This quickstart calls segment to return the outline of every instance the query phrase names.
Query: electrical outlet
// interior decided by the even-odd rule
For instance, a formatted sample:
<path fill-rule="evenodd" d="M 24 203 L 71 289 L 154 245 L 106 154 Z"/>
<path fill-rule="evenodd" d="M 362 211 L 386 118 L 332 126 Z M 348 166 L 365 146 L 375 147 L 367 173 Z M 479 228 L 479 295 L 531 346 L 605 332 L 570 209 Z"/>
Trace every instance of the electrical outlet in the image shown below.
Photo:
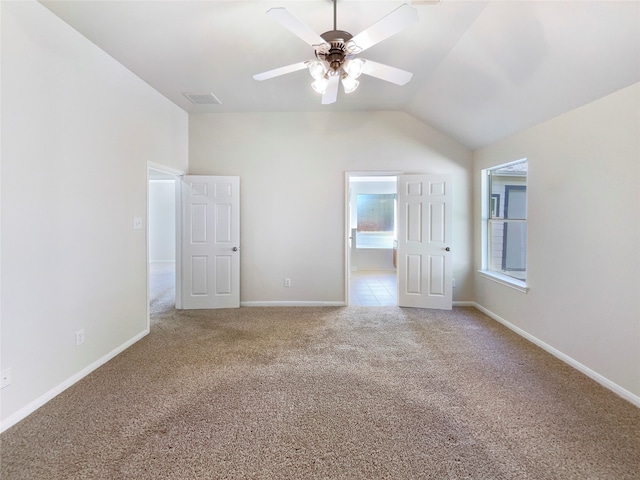
<path fill-rule="evenodd" d="M 75 336 L 76 346 L 79 346 L 84 342 L 85 338 L 85 334 L 84 329 L 82 329 L 75 332 Z"/>
<path fill-rule="evenodd" d="M 291 287 L 291 279 L 289 278 L 285 278 L 284 281 L 284 286 L 288 288 L 289 287 Z"/>
<path fill-rule="evenodd" d="M 142 229 L 143 227 L 143 222 L 142 218 L 138 217 L 135 217 L 133 220 L 133 228 L 136 229 Z"/>
<path fill-rule="evenodd" d="M 0 389 L 4 388 L 11 384 L 11 369 L 7 368 L 0 373 Z"/>

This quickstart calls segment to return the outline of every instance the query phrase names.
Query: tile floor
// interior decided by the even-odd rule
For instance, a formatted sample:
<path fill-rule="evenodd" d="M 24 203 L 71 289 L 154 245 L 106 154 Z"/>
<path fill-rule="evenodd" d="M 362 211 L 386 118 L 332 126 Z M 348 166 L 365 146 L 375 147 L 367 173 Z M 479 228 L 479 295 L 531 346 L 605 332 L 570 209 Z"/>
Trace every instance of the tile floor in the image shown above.
<path fill-rule="evenodd" d="M 397 294 L 396 271 L 352 271 L 350 281 L 350 293 L 349 304 L 360 306 L 393 306 L 397 305 Z"/>

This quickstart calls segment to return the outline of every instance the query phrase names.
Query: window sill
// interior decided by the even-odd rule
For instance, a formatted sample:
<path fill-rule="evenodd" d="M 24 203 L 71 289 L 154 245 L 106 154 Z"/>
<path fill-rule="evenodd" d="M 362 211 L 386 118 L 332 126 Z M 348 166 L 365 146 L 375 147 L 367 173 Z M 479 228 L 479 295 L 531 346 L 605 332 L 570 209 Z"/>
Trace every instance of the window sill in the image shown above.
<path fill-rule="evenodd" d="M 522 293 L 527 293 L 529 289 L 525 282 L 496 272 L 484 270 L 479 270 L 478 273 L 483 277 L 514 289 Z"/>

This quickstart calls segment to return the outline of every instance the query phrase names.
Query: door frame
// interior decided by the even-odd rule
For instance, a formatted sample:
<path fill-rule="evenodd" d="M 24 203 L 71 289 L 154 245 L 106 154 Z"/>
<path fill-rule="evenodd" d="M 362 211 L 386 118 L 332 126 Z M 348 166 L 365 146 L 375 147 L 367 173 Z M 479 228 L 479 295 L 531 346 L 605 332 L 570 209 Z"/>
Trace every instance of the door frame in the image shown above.
<path fill-rule="evenodd" d="M 175 223 L 174 228 L 176 239 L 176 250 L 175 254 L 176 262 L 176 308 L 178 301 L 178 291 L 181 278 L 180 270 L 178 267 L 179 260 L 180 238 L 178 227 L 180 224 L 180 219 L 178 215 L 181 210 L 181 204 L 180 197 L 178 193 L 179 187 L 179 178 L 187 172 L 150 161 L 147 161 L 147 168 L 146 191 L 146 260 L 147 269 L 146 276 L 147 308 L 147 330 L 150 329 L 150 250 L 150 232 L 149 228 L 150 208 L 150 203 L 149 199 L 150 193 L 149 185 L 150 177 L 150 170 L 158 171 L 174 177 L 176 193 L 176 202 Z"/>
<path fill-rule="evenodd" d="M 350 299 L 350 286 L 351 264 L 349 238 L 351 233 L 350 224 L 350 179 L 353 177 L 390 177 L 402 175 L 402 171 L 392 170 L 394 171 L 345 171 L 344 206 L 344 268 L 345 295 L 344 304 L 348 306 Z M 397 268 L 396 273 L 397 276 Z"/>

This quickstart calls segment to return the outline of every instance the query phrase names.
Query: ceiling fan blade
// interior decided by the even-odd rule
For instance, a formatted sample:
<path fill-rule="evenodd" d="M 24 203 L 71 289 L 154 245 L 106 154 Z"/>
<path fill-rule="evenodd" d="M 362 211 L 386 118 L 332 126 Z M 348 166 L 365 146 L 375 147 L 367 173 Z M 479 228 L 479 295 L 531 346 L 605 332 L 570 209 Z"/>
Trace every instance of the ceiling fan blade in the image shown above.
<path fill-rule="evenodd" d="M 352 38 L 349 43 L 353 46 L 353 53 L 359 53 L 384 40 L 398 33 L 419 20 L 418 14 L 416 9 L 407 4 L 404 4 L 399 7 L 388 14 L 376 23 Z"/>
<path fill-rule="evenodd" d="M 306 62 L 300 62 L 298 63 L 281 67 L 268 71 L 253 75 L 253 78 L 256 80 L 261 81 L 272 78 L 278 76 L 290 73 L 307 68 Z"/>
<path fill-rule="evenodd" d="M 325 40 L 318 34 L 312 30 L 306 24 L 296 17 L 286 9 L 282 7 L 268 9 L 267 15 L 291 32 L 293 33 L 311 46 L 326 45 Z"/>
<path fill-rule="evenodd" d="M 362 73 L 402 86 L 409 82 L 413 75 L 411 72 L 406 71 L 393 67 L 368 60 L 366 59 L 362 68 Z"/>
<path fill-rule="evenodd" d="M 337 74 L 329 77 L 329 83 L 325 92 L 322 97 L 321 104 L 325 105 L 335 103 L 337 99 L 340 78 Z"/>

